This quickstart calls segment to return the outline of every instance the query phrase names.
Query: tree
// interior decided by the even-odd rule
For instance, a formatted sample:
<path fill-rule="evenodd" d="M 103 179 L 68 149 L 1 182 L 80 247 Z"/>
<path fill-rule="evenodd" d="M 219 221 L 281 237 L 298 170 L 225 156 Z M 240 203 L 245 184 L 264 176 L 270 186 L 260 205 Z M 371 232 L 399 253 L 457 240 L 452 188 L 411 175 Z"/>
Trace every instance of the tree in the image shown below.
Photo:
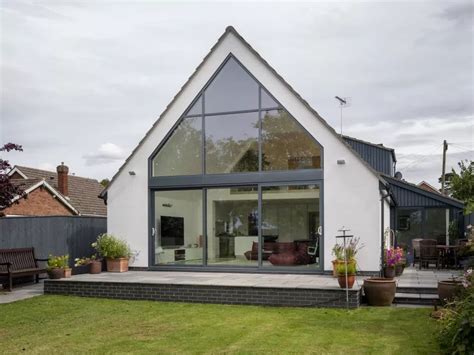
<path fill-rule="evenodd" d="M 108 178 L 105 178 L 101 180 L 100 183 L 103 187 L 107 187 L 109 185 L 110 181 Z"/>
<path fill-rule="evenodd" d="M 0 208 L 4 208 L 9 207 L 12 203 L 13 198 L 19 195 L 23 195 L 23 189 L 18 185 L 12 183 L 8 173 L 11 168 L 11 166 L 8 161 L 0 158 Z M 0 147 L 0 152 L 4 151 L 9 152 L 13 150 L 18 151 L 23 151 L 22 146 L 17 144 L 12 143 L 8 143 Z"/>
<path fill-rule="evenodd" d="M 451 196 L 457 199 L 464 201 L 466 205 L 464 213 L 467 214 L 474 212 L 474 161 L 465 160 L 458 163 L 460 170 L 458 174 L 453 168 L 449 177 L 449 189 Z"/>

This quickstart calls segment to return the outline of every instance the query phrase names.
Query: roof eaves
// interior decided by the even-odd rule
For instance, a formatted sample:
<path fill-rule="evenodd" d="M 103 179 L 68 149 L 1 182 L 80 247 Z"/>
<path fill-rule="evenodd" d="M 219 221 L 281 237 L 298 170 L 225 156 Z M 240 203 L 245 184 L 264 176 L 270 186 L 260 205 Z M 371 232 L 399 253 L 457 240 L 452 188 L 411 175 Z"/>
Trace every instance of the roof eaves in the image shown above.
<path fill-rule="evenodd" d="M 436 193 L 425 190 L 416 185 L 403 180 L 400 180 L 390 176 L 384 174 L 384 177 L 388 180 L 390 184 L 393 184 L 403 188 L 406 188 L 414 192 L 425 196 L 459 208 L 464 208 L 464 202 L 448 196 L 443 195 L 439 193 Z"/>

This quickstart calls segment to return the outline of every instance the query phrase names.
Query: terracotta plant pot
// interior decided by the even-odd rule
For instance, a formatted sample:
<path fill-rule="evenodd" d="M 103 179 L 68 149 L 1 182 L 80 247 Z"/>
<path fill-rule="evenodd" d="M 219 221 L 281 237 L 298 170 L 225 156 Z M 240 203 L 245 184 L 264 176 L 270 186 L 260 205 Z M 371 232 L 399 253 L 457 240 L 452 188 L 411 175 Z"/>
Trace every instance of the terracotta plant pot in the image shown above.
<path fill-rule="evenodd" d="M 395 267 L 395 276 L 401 276 L 403 273 L 405 266 L 404 264 L 397 264 Z"/>
<path fill-rule="evenodd" d="M 390 306 L 395 298 L 396 288 L 396 281 L 391 279 L 379 278 L 371 278 L 364 280 L 364 292 L 367 298 L 368 304 L 371 306 Z"/>
<path fill-rule="evenodd" d="M 47 270 L 48 275 L 50 279 L 61 279 L 64 275 L 64 270 L 60 268 L 55 268 Z"/>
<path fill-rule="evenodd" d="M 345 289 L 346 287 L 346 278 L 344 274 L 342 275 L 338 275 L 338 282 L 340 287 Z M 347 278 L 347 286 L 350 290 L 352 288 L 355 281 L 355 275 L 348 275 Z"/>
<path fill-rule="evenodd" d="M 90 274 L 100 274 L 102 270 L 102 262 L 97 260 L 92 260 L 89 264 L 89 270 Z"/>
<path fill-rule="evenodd" d="M 383 270 L 384 272 L 384 277 L 387 279 L 393 279 L 395 276 L 395 268 L 394 266 L 392 267 L 385 266 Z"/>
<path fill-rule="evenodd" d="M 70 268 L 64 268 L 63 271 L 63 277 L 66 278 L 71 278 L 72 274 L 72 269 Z"/>
<path fill-rule="evenodd" d="M 128 271 L 128 267 L 129 259 L 127 258 L 121 258 L 113 259 L 107 258 L 106 262 L 107 266 L 107 271 L 110 272 L 126 272 Z"/>
<path fill-rule="evenodd" d="M 443 303 L 453 300 L 455 296 L 459 293 L 462 288 L 462 284 L 461 281 L 453 280 L 441 280 L 443 281 L 438 281 L 438 294 L 439 300 Z"/>

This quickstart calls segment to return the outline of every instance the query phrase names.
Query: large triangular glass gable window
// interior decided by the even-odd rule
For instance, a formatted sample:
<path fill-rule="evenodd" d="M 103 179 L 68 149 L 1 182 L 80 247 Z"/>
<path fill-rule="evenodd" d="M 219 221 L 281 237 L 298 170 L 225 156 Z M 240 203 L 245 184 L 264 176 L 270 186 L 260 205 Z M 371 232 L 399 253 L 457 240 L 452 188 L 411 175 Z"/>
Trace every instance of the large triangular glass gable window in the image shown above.
<path fill-rule="evenodd" d="M 196 115 L 202 115 L 202 99 L 201 94 L 196 101 L 186 113 L 185 116 Z"/>

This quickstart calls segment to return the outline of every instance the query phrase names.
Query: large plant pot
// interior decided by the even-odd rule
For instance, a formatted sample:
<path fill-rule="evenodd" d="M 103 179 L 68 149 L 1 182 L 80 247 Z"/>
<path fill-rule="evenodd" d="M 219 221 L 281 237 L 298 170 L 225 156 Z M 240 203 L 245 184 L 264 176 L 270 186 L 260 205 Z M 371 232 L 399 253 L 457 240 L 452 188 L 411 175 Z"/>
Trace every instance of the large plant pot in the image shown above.
<path fill-rule="evenodd" d="M 395 298 L 396 288 L 396 281 L 392 279 L 378 278 L 371 278 L 364 280 L 364 292 L 367 298 L 368 304 L 371 306 L 390 306 Z"/>
<path fill-rule="evenodd" d="M 405 266 L 404 264 L 397 264 L 395 267 L 395 276 L 401 276 L 403 273 Z"/>
<path fill-rule="evenodd" d="M 338 275 L 338 282 L 340 287 L 342 288 L 346 288 L 346 279 L 345 275 Z M 348 275 L 347 278 L 347 286 L 350 290 L 352 288 L 355 281 L 355 275 Z"/>
<path fill-rule="evenodd" d="M 113 259 L 107 258 L 106 262 L 107 266 L 107 271 L 110 272 L 127 272 L 128 270 L 129 259 L 127 258 L 121 258 Z"/>
<path fill-rule="evenodd" d="M 333 277 L 336 278 L 338 277 L 337 268 L 337 266 L 338 264 L 344 262 L 339 260 L 336 260 L 338 259 L 332 261 L 333 269 Z"/>
<path fill-rule="evenodd" d="M 70 268 L 64 268 L 63 271 L 63 277 L 66 278 L 71 278 L 72 276 L 72 269 Z"/>
<path fill-rule="evenodd" d="M 395 276 L 395 267 L 389 267 L 387 266 L 383 268 L 384 273 L 384 277 L 387 279 L 393 279 Z"/>
<path fill-rule="evenodd" d="M 102 270 L 102 262 L 100 261 L 94 260 L 89 263 L 89 270 L 90 274 L 100 274 Z"/>
<path fill-rule="evenodd" d="M 47 270 L 47 273 L 50 279 L 59 279 L 63 278 L 64 274 L 64 270 L 61 268 L 55 268 Z"/>
<path fill-rule="evenodd" d="M 438 296 L 440 301 L 444 303 L 445 302 L 453 300 L 456 295 L 460 292 L 462 288 L 462 284 L 461 281 L 453 280 L 441 280 L 443 281 L 438 281 Z"/>

